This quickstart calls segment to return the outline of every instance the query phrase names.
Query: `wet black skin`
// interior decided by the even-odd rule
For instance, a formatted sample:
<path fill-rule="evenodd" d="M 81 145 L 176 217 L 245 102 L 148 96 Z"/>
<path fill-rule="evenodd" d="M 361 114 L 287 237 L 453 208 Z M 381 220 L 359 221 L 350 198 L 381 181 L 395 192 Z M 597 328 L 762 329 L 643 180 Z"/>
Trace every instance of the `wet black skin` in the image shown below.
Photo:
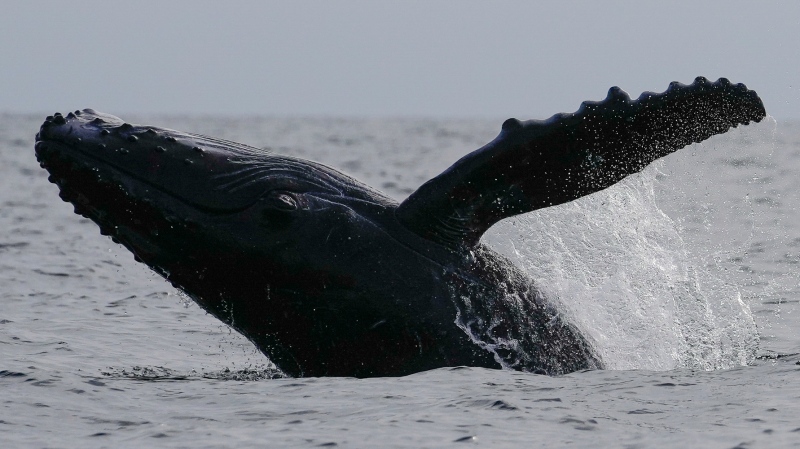
<path fill-rule="evenodd" d="M 200 306 L 247 337 L 282 370 L 292 376 L 375 376 L 402 375 L 444 366 L 466 365 L 557 374 L 604 366 L 580 332 L 558 315 L 537 292 L 534 282 L 499 255 L 478 242 L 481 234 L 501 218 L 565 202 L 604 188 L 666 154 L 742 123 L 761 120 L 765 113 L 756 93 L 722 79 L 713 84 L 701 78 L 688 86 L 673 84 L 664 94 L 645 94 L 636 101 L 614 88 L 603 102 L 585 103 L 577 113 L 557 115 L 545 121 L 507 121 L 497 139 L 469 155 L 419 189 L 400 205 L 386 196 L 327 166 L 217 139 L 153 127 L 126 124 L 117 118 L 88 109 L 47 118 L 37 135 L 36 154 L 67 201 L 136 257 L 189 295 Z"/>

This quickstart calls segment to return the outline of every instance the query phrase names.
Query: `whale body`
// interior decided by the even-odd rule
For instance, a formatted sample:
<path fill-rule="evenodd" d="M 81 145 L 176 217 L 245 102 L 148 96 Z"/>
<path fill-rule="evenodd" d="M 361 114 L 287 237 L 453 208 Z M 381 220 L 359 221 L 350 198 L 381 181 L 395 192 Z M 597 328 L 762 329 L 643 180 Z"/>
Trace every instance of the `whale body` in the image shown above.
<path fill-rule="evenodd" d="M 479 242 L 482 234 L 497 221 L 515 215 L 561 204 L 606 188 L 661 157 L 739 125 L 761 120 L 767 113 L 755 92 L 722 78 L 713 83 L 701 77 L 689 85 L 674 83 L 663 93 L 646 92 L 634 100 L 615 86 L 601 102 L 584 102 L 576 113 L 558 114 L 546 120 L 506 120 L 498 137 L 454 163 L 399 204 L 384 194 L 328 166 L 219 139 L 150 126 L 129 124 L 114 116 L 88 109 L 47 117 L 36 136 L 35 155 L 60 190 L 60 196 L 143 262 L 193 299 L 201 307 L 248 338 L 286 374 L 294 376 L 396 376 L 446 366 L 463 365 L 524 370 L 554 375 L 604 367 L 589 341 L 550 304 L 530 278 L 503 257 Z"/>

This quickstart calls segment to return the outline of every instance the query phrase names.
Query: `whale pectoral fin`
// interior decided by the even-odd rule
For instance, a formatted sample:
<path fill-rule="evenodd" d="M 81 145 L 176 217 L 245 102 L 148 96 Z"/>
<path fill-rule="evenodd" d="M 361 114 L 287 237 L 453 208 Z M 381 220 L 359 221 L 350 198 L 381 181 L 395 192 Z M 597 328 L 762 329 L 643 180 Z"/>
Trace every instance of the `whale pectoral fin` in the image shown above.
<path fill-rule="evenodd" d="M 506 120 L 497 138 L 485 146 L 465 156 L 441 174 L 425 183 L 398 207 L 396 213 L 400 222 L 420 236 L 449 247 L 475 245 L 490 226 L 503 218 L 567 202 L 609 187 L 630 174 L 638 172 L 655 160 L 686 146 L 750 121 L 759 122 L 766 114 L 763 104 L 755 92 L 722 78 L 713 83 L 699 76 L 690 86 L 673 82 L 664 93 L 645 92 L 637 100 L 631 100 L 625 92 L 616 87 L 610 89 L 607 98 L 599 102 L 584 102 L 576 113 L 555 115 L 546 120 L 521 122 L 515 119 Z"/>

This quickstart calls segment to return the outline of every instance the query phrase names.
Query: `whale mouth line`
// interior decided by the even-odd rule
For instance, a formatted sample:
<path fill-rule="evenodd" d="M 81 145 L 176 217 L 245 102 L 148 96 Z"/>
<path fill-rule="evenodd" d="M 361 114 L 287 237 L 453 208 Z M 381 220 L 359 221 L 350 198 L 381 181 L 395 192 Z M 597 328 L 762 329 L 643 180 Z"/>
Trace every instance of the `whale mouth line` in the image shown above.
<path fill-rule="evenodd" d="M 204 213 L 217 216 L 229 215 L 241 212 L 251 207 L 259 201 L 260 197 L 256 197 L 252 202 L 233 209 L 223 209 L 206 206 L 180 196 L 151 181 L 144 178 L 116 163 L 99 157 L 81 149 L 77 146 L 55 139 L 49 139 L 37 138 L 35 145 L 37 159 L 46 167 L 50 164 L 46 161 L 55 156 L 68 163 L 69 167 L 63 170 L 75 172 L 81 169 L 90 170 L 105 170 L 111 173 L 111 176 L 97 173 L 97 182 L 103 182 L 116 185 L 123 189 L 126 194 L 136 196 L 124 181 L 127 178 L 148 186 L 171 199 Z M 57 177 L 61 182 L 52 181 L 61 187 L 64 181 L 69 181 L 68 173 L 60 173 Z M 58 153 L 50 155 L 42 155 L 46 151 Z M 143 200 L 147 197 L 141 197 L 136 199 Z"/>

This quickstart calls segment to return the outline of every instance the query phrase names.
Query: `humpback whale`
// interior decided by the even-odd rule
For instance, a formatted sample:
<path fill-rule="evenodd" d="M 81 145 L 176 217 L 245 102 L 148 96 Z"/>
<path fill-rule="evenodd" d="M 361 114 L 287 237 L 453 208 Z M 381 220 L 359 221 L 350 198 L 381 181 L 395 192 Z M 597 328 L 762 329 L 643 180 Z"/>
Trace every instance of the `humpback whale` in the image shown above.
<path fill-rule="evenodd" d="M 496 139 L 462 158 L 400 202 L 328 166 L 206 136 L 126 122 L 117 117 L 87 109 L 47 117 L 36 136 L 35 156 L 76 212 L 91 219 L 112 239 L 193 299 L 199 306 L 251 340 L 281 370 L 290 376 L 398 376 L 439 367 L 463 365 L 521 370 L 555 375 L 604 366 L 590 342 L 541 295 L 534 280 L 479 240 L 492 224 L 511 216 L 561 204 L 606 188 L 669 153 L 767 115 L 756 92 L 722 78 L 713 83 L 701 76 L 688 85 L 674 82 L 662 93 L 645 92 L 635 100 L 614 86 L 603 101 L 582 103 L 575 113 L 557 114 L 545 120 L 506 120 Z"/>

